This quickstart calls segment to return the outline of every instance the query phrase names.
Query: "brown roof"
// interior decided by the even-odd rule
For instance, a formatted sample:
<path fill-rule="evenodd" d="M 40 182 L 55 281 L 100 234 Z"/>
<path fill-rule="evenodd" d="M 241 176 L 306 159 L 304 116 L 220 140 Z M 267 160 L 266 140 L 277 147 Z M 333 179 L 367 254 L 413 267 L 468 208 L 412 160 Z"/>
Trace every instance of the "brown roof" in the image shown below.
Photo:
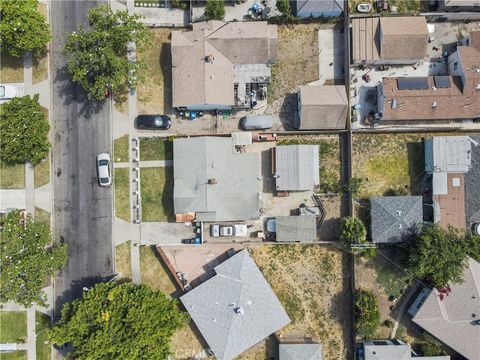
<path fill-rule="evenodd" d="M 460 76 L 449 76 L 451 88 L 435 88 L 434 77 L 427 77 L 429 88 L 425 90 L 399 90 L 397 78 L 383 78 L 383 83 L 385 96 L 384 103 L 383 120 L 391 121 L 400 120 L 439 120 L 462 119 L 471 119 L 480 117 L 480 91 L 476 89 L 480 82 L 480 72 L 475 69 L 480 69 L 480 52 L 472 47 L 461 46 L 457 48 L 465 74 L 465 81 L 463 84 Z M 392 100 L 396 101 L 397 107 L 392 109 Z"/>
<path fill-rule="evenodd" d="M 471 46 L 475 48 L 479 51 L 480 51 L 480 30 L 478 30 L 470 32 L 469 38 L 470 36 L 470 42 L 469 40 L 470 46 Z"/>
<path fill-rule="evenodd" d="M 347 98 L 345 86 L 341 85 L 309 86 L 301 86 L 299 92 L 301 102 L 300 125 L 300 129 L 304 130 L 315 129 L 344 129 L 346 125 L 347 107 Z"/>
<path fill-rule="evenodd" d="M 465 204 L 465 193 L 464 189 L 465 181 L 463 173 L 447 173 L 448 194 L 444 195 L 434 195 L 434 200 L 437 202 L 440 209 L 440 220 L 439 224 L 442 228 L 447 229 L 449 225 L 459 229 L 466 229 Z M 454 186 L 454 179 L 459 179 L 460 185 L 458 186 Z"/>
<path fill-rule="evenodd" d="M 204 104 L 223 105 L 234 105 L 234 64 L 248 64 L 265 63 L 276 58 L 276 49 L 277 33 L 275 25 L 269 25 L 265 22 L 249 22 L 227 23 L 219 21 L 194 23 L 192 31 L 173 31 L 171 48 L 172 62 L 172 69 L 173 107 Z M 205 61 L 206 56 L 213 56 L 213 62 Z"/>
<path fill-rule="evenodd" d="M 378 33 L 379 17 L 363 17 L 361 18 L 356 18 L 352 19 L 352 57 L 354 62 L 358 61 L 367 60 L 374 61 L 379 60 L 380 56 L 379 47 L 379 35 Z"/>
<path fill-rule="evenodd" d="M 386 60 L 403 59 L 421 59 L 425 58 L 427 54 L 428 36 L 428 31 L 426 17 L 380 17 L 380 37 L 381 41 L 380 48 L 380 52 L 381 58 Z"/>

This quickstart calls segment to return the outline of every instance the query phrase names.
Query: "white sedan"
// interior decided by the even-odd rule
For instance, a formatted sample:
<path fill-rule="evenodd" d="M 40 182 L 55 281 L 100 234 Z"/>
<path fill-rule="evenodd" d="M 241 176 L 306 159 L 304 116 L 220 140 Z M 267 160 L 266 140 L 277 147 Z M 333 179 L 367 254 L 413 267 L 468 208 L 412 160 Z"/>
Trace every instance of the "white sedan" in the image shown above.
<path fill-rule="evenodd" d="M 100 186 L 105 187 L 111 186 L 112 182 L 111 176 L 110 165 L 111 160 L 110 159 L 110 155 L 107 153 L 102 153 L 97 156 L 97 169 L 98 181 Z"/>
<path fill-rule="evenodd" d="M 18 90 L 17 92 L 17 87 L 14 85 L 12 85 L 0 84 L 0 100 L 6 100 L 11 99 L 17 96 Z"/>

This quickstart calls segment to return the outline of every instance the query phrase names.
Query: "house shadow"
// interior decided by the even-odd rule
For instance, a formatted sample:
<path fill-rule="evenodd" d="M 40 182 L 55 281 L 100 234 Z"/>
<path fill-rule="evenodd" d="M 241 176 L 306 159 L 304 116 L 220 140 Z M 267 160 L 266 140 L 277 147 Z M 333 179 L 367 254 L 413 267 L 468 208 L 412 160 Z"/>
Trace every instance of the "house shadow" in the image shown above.
<path fill-rule="evenodd" d="M 275 193 L 275 179 L 272 172 L 272 160 L 273 162 L 271 150 L 265 150 L 261 152 L 261 175 L 263 179 L 262 184 L 263 184 L 262 193 Z"/>
<path fill-rule="evenodd" d="M 425 166 L 425 160 L 424 147 L 423 140 L 419 142 L 411 142 L 407 143 L 408 170 L 409 175 L 410 179 L 410 191 L 412 195 L 417 195 L 421 194 L 422 185 L 426 179 Z"/>
<path fill-rule="evenodd" d="M 295 114 L 298 110 L 297 99 L 297 93 L 289 93 L 284 97 L 280 108 L 279 117 L 282 125 L 285 130 L 294 130 L 293 123 Z"/>
<path fill-rule="evenodd" d="M 168 166 L 164 168 L 165 170 L 165 182 L 161 197 L 161 203 L 165 213 L 168 222 L 174 222 L 175 220 L 173 198 L 174 200 L 174 174 L 172 166 Z"/>

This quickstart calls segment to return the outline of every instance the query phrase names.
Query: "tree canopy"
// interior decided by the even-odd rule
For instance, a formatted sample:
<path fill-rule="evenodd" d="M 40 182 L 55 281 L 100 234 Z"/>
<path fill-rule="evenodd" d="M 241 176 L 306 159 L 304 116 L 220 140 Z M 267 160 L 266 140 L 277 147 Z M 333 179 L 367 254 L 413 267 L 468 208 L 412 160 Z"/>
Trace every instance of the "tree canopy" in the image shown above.
<path fill-rule="evenodd" d="M 69 35 L 64 46 L 68 57 L 67 67 L 74 81 L 78 82 L 87 92 L 89 99 L 104 100 L 106 91 L 121 92 L 135 87 L 138 80 L 138 74 L 139 62 L 127 59 L 127 45 L 134 41 L 138 50 L 149 42 L 149 33 L 146 26 L 138 20 L 141 16 L 135 14 L 130 16 L 127 11 L 113 11 L 108 7 L 103 5 L 89 10 L 88 17 L 89 28 L 80 27 L 78 31 Z"/>
<path fill-rule="evenodd" d="M 342 241 L 345 248 L 355 253 L 363 256 L 367 258 L 373 258 L 376 254 L 376 249 L 372 247 L 370 248 L 364 248 L 358 247 L 352 248 L 352 245 L 368 245 L 367 236 L 367 232 L 365 226 L 363 222 L 357 218 L 353 217 L 344 217 L 341 222 L 340 237 Z"/>
<path fill-rule="evenodd" d="M 371 338 L 378 326 L 380 321 L 380 318 L 377 301 L 376 297 L 374 293 L 367 290 L 359 289 L 355 291 L 355 327 L 357 334 L 365 338 Z"/>
<path fill-rule="evenodd" d="M 277 8 L 282 14 L 286 20 L 290 20 L 293 19 L 293 16 L 290 3 L 290 0 L 277 0 L 276 5 Z"/>
<path fill-rule="evenodd" d="M 46 296 L 42 290 L 48 278 L 52 276 L 66 264 L 67 258 L 67 250 L 65 245 L 57 244 L 51 244 L 51 236 L 49 226 L 46 222 L 35 221 L 29 216 L 25 219 L 23 224 L 21 211 L 17 210 L 8 213 L 5 217 L 1 217 L 0 244 L 1 251 L 0 262 L 0 302 L 13 301 L 28 307 L 35 303 L 44 305 Z"/>
<path fill-rule="evenodd" d="M 421 234 L 411 245 L 409 257 L 409 264 L 415 276 L 428 279 L 434 286 L 438 288 L 446 286 L 450 283 L 458 283 L 462 281 L 462 277 L 466 263 L 466 256 L 474 250 L 469 249 L 470 244 L 468 240 L 475 241 L 475 237 L 467 237 L 459 231 L 450 227 L 447 231 L 437 226 L 429 226 L 424 228 Z M 476 240 L 478 245 L 480 242 Z"/>
<path fill-rule="evenodd" d="M 26 52 L 30 52 L 34 55 L 43 54 L 46 50 L 46 46 L 50 39 L 50 32 L 49 27 L 44 16 L 38 12 L 38 0 L 2 0 L 0 3 L 0 44 L 1 50 L 6 52 L 15 57 L 22 57 Z"/>
<path fill-rule="evenodd" d="M 224 1 L 222 0 L 206 0 L 205 5 L 205 12 L 204 12 L 206 20 L 223 20 L 225 15 Z"/>
<path fill-rule="evenodd" d="M 83 298 L 64 305 L 60 321 L 53 327 L 49 335 L 52 342 L 60 345 L 67 343 L 73 344 L 73 350 L 69 357 L 75 359 L 166 359 L 169 354 L 169 340 L 176 330 L 186 323 L 187 314 L 179 311 L 175 300 L 160 292 L 155 292 L 145 285 L 138 285 L 130 283 L 118 284 L 114 282 L 98 284 L 83 294 Z"/>
<path fill-rule="evenodd" d="M 50 127 L 46 116 L 42 110 L 42 108 L 38 101 L 38 94 L 31 98 L 30 96 L 16 97 L 0 106 L 0 160 L 11 163 L 22 163 L 29 161 L 33 163 L 37 163 L 49 155 L 50 143 L 48 137 Z"/>

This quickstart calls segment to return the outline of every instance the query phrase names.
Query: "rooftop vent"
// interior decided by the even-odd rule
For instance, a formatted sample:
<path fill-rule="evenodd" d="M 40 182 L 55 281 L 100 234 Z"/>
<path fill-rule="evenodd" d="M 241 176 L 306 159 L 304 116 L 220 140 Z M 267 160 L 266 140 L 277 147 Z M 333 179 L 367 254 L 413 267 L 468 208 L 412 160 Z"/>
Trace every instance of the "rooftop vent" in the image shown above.
<path fill-rule="evenodd" d="M 236 307 L 234 310 L 236 314 L 240 315 L 244 315 L 245 312 L 242 307 Z"/>
<path fill-rule="evenodd" d="M 437 103 L 438 102 L 434 101 L 432 103 L 432 108 L 436 108 L 437 107 Z"/>
<path fill-rule="evenodd" d="M 217 182 L 215 178 L 210 178 L 212 179 L 208 179 L 208 184 L 216 184 Z"/>
<path fill-rule="evenodd" d="M 214 62 L 214 56 L 212 55 L 209 55 L 205 56 L 205 62 L 208 63 L 213 64 Z"/>
<path fill-rule="evenodd" d="M 391 107 L 392 109 L 396 109 L 397 107 L 397 101 L 396 99 L 392 99 L 391 103 Z"/>

